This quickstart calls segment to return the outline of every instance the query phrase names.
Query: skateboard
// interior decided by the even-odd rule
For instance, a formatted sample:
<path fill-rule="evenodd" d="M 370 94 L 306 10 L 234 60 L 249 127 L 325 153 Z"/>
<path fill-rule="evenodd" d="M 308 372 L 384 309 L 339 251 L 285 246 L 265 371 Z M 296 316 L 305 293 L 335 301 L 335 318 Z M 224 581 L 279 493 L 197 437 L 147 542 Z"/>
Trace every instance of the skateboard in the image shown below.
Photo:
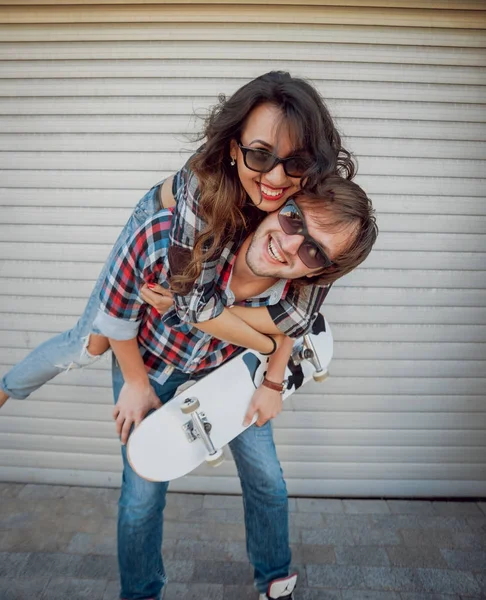
<path fill-rule="evenodd" d="M 246 429 L 242 424 L 254 392 L 263 379 L 269 358 L 251 350 L 245 350 L 193 384 L 190 388 L 176 394 L 171 400 L 145 418 L 129 437 L 127 448 L 128 459 L 135 472 L 141 477 L 150 481 L 168 481 L 184 476 L 204 462 L 216 466 L 224 460 L 223 447 Z M 296 341 L 286 371 L 287 385 L 283 396 L 284 400 L 310 380 L 323 381 L 328 377 L 328 366 L 332 358 L 333 340 L 330 327 L 320 313 L 313 325 L 311 333 Z"/>

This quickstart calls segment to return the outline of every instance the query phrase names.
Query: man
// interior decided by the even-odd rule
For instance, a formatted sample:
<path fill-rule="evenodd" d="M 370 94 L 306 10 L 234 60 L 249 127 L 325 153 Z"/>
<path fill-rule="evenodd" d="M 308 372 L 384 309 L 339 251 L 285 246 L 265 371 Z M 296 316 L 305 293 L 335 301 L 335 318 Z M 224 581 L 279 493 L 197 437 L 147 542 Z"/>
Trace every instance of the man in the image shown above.
<path fill-rule="evenodd" d="M 338 269 L 347 273 L 367 257 L 376 238 L 377 230 L 370 201 L 357 185 L 339 177 L 331 195 L 291 199 L 277 212 L 269 214 L 255 231 L 240 244 L 236 241 L 222 249 L 217 270 L 217 284 L 224 302 L 241 320 L 241 329 L 249 328 L 249 347 L 272 355 L 267 373 L 268 383 L 257 391 L 246 417 L 247 424 L 257 411 L 259 427 L 251 426 L 230 444 L 242 485 L 249 560 L 254 568 L 254 581 L 262 599 L 292 600 L 297 576 L 289 574 L 291 556 L 289 547 L 287 491 L 276 452 L 269 420 L 281 410 L 281 396 L 278 390 L 290 349 L 287 339 L 278 344 L 268 334 L 280 332 L 278 328 L 259 333 L 262 310 L 278 320 L 271 308 L 284 298 L 291 279 L 308 285 L 310 294 L 325 281 L 326 273 Z M 231 331 L 223 342 L 190 325 L 165 318 L 140 298 L 140 289 L 144 282 L 169 287 L 168 249 L 171 212 L 167 210 L 159 213 L 136 232 L 129 243 L 114 259 L 101 294 L 101 306 L 95 324 L 109 338 L 116 359 L 113 371 L 116 423 L 122 442 L 126 442 L 132 423 L 138 424 L 146 413 L 172 398 L 178 386 L 190 379 L 198 378 L 220 365 L 239 349 L 231 344 Z M 124 476 L 119 504 L 118 549 L 122 598 L 126 600 L 158 599 L 166 580 L 161 554 L 163 511 L 168 484 L 143 481 L 131 469 L 123 446 Z"/>

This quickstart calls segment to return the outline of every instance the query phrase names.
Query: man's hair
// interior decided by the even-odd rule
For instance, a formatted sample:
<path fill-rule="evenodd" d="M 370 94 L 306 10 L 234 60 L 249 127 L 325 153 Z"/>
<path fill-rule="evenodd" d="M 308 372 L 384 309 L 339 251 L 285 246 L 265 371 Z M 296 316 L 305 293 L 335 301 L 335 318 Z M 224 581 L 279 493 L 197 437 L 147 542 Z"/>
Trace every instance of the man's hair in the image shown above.
<path fill-rule="evenodd" d="M 200 138 L 206 142 L 188 163 L 198 179 L 200 192 L 199 208 L 201 216 L 206 223 L 206 227 L 197 238 L 192 255 L 181 272 L 172 274 L 171 284 L 175 292 L 184 293 L 199 276 L 202 262 L 213 256 L 244 226 L 253 231 L 265 215 L 248 215 L 248 199 L 239 179 L 237 169 L 230 165 L 230 147 L 232 139 L 239 141 L 249 115 L 255 108 L 268 103 L 278 108 L 281 113 L 280 127 L 288 127 L 295 148 L 305 152 L 312 160 L 309 168 L 302 177 L 306 187 L 315 187 L 319 181 L 328 174 L 337 172 L 348 178 L 352 178 L 357 170 L 352 156 L 342 145 L 340 135 L 322 98 L 314 87 L 302 79 L 293 77 L 287 72 L 273 71 L 256 78 L 241 87 L 228 100 L 223 94 L 219 98 L 219 103 L 211 110 Z"/>
<path fill-rule="evenodd" d="M 296 196 L 297 203 L 305 215 L 309 215 L 317 227 L 321 227 L 327 231 L 338 231 L 349 228 L 350 232 L 350 243 L 340 255 L 333 258 L 333 264 L 311 279 L 307 277 L 294 280 L 298 285 L 321 284 L 331 284 L 339 278 L 353 270 L 367 258 L 377 238 L 378 228 L 372 203 L 362 188 L 355 183 L 337 175 L 330 175 L 323 181 L 315 185 L 312 189 Z"/>

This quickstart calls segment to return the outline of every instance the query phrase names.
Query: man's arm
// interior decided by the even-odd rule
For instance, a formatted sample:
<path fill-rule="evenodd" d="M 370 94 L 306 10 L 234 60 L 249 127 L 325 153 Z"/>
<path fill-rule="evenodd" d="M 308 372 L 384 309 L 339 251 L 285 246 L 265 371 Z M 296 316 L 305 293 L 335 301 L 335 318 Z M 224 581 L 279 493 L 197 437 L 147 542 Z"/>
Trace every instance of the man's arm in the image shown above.
<path fill-rule="evenodd" d="M 278 415 L 282 409 L 282 394 L 263 385 L 260 385 L 255 392 L 244 420 L 243 425 L 248 426 L 252 421 L 256 413 L 258 413 L 256 425 L 261 426 Z M 293 346 L 293 340 L 285 336 L 281 344 L 275 353 L 270 358 L 266 374 L 266 378 L 272 382 L 279 384 L 283 382 L 285 374 L 285 369 L 291 354 Z"/>

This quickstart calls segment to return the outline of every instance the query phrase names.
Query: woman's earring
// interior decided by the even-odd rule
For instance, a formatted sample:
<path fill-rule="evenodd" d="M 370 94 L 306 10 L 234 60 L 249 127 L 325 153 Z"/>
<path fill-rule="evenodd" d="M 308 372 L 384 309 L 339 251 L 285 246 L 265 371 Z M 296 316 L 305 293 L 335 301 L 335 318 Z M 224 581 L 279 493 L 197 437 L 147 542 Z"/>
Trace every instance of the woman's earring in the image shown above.
<path fill-rule="evenodd" d="M 236 162 L 234 157 L 232 157 L 231 163 L 230 161 L 231 166 L 235 166 Z"/>

